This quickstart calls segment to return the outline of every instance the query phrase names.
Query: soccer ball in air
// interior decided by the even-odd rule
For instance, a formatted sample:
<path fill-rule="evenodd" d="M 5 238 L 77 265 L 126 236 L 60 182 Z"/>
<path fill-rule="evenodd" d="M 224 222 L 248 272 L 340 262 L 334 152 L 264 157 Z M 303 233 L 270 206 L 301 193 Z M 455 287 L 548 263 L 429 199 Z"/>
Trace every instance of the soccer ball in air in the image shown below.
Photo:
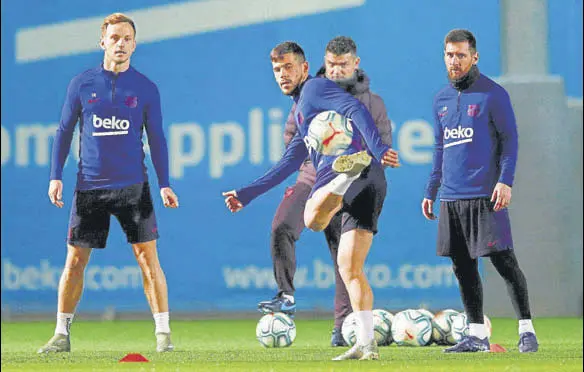
<path fill-rule="evenodd" d="M 353 138 L 353 130 L 351 120 L 334 111 L 324 111 L 315 116 L 309 124 L 307 135 L 304 139 L 307 146 L 315 151 L 324 155 L 335 156 L 343 154 L 351 145 Z"/>
<path fill-rule="evenodd" d="M 452 338 L 455 343 L 460 342 L 464 336 L 469 336 L 469 328 L 467 316 L 465 313 L 461 313 L 456 317 L 455 317 L 452 323 Z M 484 314 L 484 323 L 486 327 L 487 333 L 487 337 L 490 338 L 492 333 L 492 327 L 490 319 Z"/>
<path fill-rule="evenodd" d="M 291 345 L 294 341 L 296 337 L 296 329 L 294 321 L 286 314 L 277 312 L 279 313 L 272 313 L 264 315 L 259 321 L 256 328 L 256 337 L 261 344 L 266 348 L 279 347 L 286 347 Z"/>
<path fill-rule="evenodd" d="M 392 342 L 391 333 L 391 324 L 393 316 L 392 314 L 382 309 L 375 309 L 373 312 L 373 316 L 374 336 L 379 346 L 384 346 L 388 345 Z M 358 325 L 356 320 L 355 313 L 350 313 L 345 319 L 342 325 L 342 334 L 345 341 L 349 346 L 353 346 L 356 342 L 356 336 Z"/>
<path fill-rule="evenodd" d="M 446 309 L 439 312 L 433 317 L 432 322 L 433 331 L 432 332 L 432 339 L 436 344 L 441 345 L 453 345 L 456 343 L 453 336 L 452 331 L 452 324 L 454 320 L 460 313 L 456 311 L 451 309 Z"/>
<path fill-rule="evenodd" d="M 400 346 L 425 346 L 430 344 L 432 339 L 432 325 L 431 318 L 419 311 L 412 309 L 408 309 L 395 314 L 391 329 L 393 340 Z"/>

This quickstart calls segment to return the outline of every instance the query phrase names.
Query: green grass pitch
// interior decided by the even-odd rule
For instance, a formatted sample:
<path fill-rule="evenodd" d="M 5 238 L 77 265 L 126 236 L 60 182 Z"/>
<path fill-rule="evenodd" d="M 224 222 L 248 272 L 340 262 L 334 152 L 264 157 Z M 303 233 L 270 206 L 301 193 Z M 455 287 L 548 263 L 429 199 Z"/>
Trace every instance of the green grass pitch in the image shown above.
<path fill-rule="evenodd" d="M 52 336 L 54 326 L 53 322 L 1 323 L 1 366 L 3 371 L 115 371 L 120 370 L 143 371 L 329 371 L 422 371 L 426 372 L 485 371 L 583 371 L 583 322 L 581 318 L 542 318 L 534 321 L 540 343 L 540 352 L 532 354 L 520 354 L 517 350 L 517 324 L 515 320 L 494 318 L 491 343 L 498 343 L 509 350 L 505 353 L 486 353 L 455 355 L 441 353 L 444 347 L 434 346 L 414 348 L 392 346 L 380 348 L 381 361 L 352 361 L 334 362 L 329 359 L 343 352 L 346 348 L 331 348 L 329 344 L 332 321 L 297 319 L 297 339 L 291 347 L 279 349 L 264 349 L 255 338 L 256 320 L 218 320 L 172 321 L 174 353 L 156 354 L 152 321 L 75 322 L 72 329 L 72 352 L 53 355 L 37 355 L 35 351 Z M 149 359 L 149 363 L 118 363 L 126 353 L 140 353 Z"/>

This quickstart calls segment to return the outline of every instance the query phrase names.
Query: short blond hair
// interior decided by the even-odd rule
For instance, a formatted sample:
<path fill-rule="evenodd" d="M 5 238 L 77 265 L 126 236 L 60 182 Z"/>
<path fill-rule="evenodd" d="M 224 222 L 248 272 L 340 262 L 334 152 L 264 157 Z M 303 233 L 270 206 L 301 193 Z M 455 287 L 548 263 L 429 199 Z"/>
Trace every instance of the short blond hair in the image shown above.
<path fill-rule="evenodd" d="M 101 37 L 103 38 L 106 32 L 108 25 L 116 24 L 121 23 L 129 23 L 132 27 L 134 31 L 134 38 L 136 35 L 136 29 L 134 21 L 123 13 L 114 13 L 109 15 L 105 18 L 101 27 Z"/>

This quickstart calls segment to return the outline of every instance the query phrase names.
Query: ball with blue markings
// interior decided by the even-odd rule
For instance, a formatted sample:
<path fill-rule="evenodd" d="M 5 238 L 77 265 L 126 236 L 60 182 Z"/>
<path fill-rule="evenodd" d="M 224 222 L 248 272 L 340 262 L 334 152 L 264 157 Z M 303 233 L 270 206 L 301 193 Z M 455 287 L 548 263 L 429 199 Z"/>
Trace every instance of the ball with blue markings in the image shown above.
<path fill-rule="evenodd" d="M 293 343 L 296 337 L 296 327 L 294 322 L 287 314 L 277 312 L 279 313 L 272 313 L 264 315 L 259 321 L 256 327 L 256 337 L 261 345 L 267 348 L 288 347 Z"/>
<path fill-rule="evenodd" d="M 391 331 L 394 342 L 399 346 L 428 346 L 432 341 L 432 321 L 429 316 L 417 310 L 412 309 L 408 309 L 395 314 L 392 325 Z"/>

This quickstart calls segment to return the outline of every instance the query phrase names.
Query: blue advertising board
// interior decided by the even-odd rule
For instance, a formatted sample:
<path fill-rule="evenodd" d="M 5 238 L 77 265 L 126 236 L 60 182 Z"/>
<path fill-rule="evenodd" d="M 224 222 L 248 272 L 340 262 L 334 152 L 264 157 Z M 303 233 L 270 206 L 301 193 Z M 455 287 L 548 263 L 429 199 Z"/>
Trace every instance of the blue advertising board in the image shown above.
<path fill-rule="evenodd" d="M 67 85 L 74 75 L 100 64 L 103 52 L 97 47 L 100 23 L 107 14 L 121 10 L 136 19 L 138 46 L 131 64 L 157 84 L 161 93 L 165 132 L 169 147 L 171 185 L 181 200 L 179 210 L 163 209 L 154 172 L 147 158 L 160 232 L 159 255 L 168 281 L 171 310 L 188 311 L 252 310 L 257 302 L 275 294 L 269 245 L 271 220 L 286 188 L 296 180 L 293 176 L 234 216 L 226 210 L 221 193 L 241 186 L 263 174 L 281 156 L 283 124 L 291 105 L 275 84 L 268 55 L 271 48 L 284 40 L 295 40 L 304 47 L 313 74 L 321 65 L 327 41 L 338 35 L 349 35 L 357 42 L 362 67 L 372 80 L 372 89 L 383 98 L 394 126 L 394 146 L 400 153 L 402 168 L 387 170 L 388 194 L 366 268 L 375 296 L 375 306 L 396 309 L 424 305 L 432 308 L 461 307 L 456 282 L 447 259 L 435 256 L 436 223 L 425 221 L 419 208 L 430 167 L 433 141 L 431 99 L 446 81 L 442 55 L 443 36 L 452 28 L 472 29 L 479 42 L 481 71 L 491 76 L 500 75 L 500 18 L 498 2 L 344 0 L 282 1 L 125 1 L 122 8 L 114 1 L 85 3 L 62 1 L 55 3 L 26 0 L 2 3 L 2 151 L 1 210 L 2 307 L 21 312 L 53 311 L 56 306 L 56 289 L 66 254 L 66 230 L 77 171 L 77 143 L 73 144 L 63 177 L 65 209 L 54 208 L 47 198 L 51 145 Z M 144 311 L 148 309 L 143 293 L 141 275 L 125 236 L 114 220 L 105 250 L 95 250 L 85 274 L 85 290 L 79 311 L 100 311 L 111 305 L 122 311 Z M 297 246 L 296 296 L 300 309 L 332 309 L 334 278 L 332 263 L 323 234 L 305 230 Z"/>

